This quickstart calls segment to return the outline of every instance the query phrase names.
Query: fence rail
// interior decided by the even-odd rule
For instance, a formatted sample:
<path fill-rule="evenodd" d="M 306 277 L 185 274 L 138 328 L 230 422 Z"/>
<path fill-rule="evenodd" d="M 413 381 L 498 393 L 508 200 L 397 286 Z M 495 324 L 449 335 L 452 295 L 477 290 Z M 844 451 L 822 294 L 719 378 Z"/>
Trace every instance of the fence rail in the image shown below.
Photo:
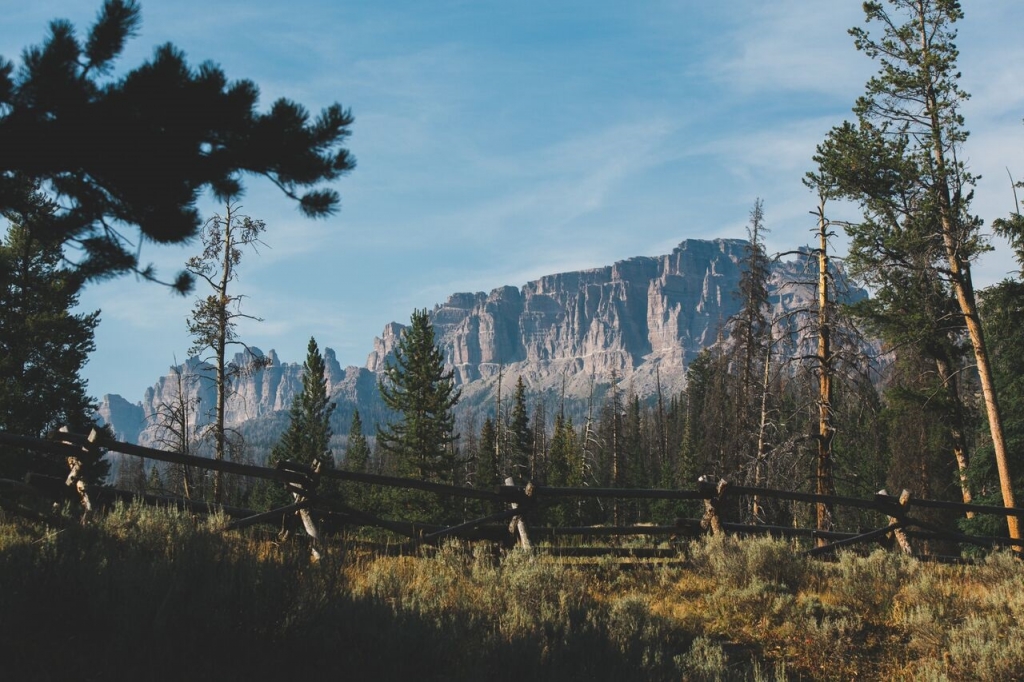
<path fill-rule="evenodd" d="M 318 556 L 321 527 L 329 531 L 352 526 L 375 526 L 406 538 L 401 551 L 451 538 L 515 542 L 529 548 L 531 535 L 536 539 L 648 536 L 678 537 L 708 534 L 767 534 L 790 538 L 814 538 L 816 546 L 806 552 L 814 556 L 827 555 L 845 547 L 894 537 L 903 552 L 912 553 L 911 540 L 937 540 L 986 548 L 1011 547 L 1020 553 L 1019 542 L 1003 537 L 969 535 L 925 521 L 913 515 L 914 509 L 933 509 L 958 513 L 1024 517 L 1024 509 L 913 498 L 906 490 L 896 497 L 883 491 L 867 499 L 734 485 L 701 477 L 694 490 L 521 486 L 510 483 L 488 490 L 383 475 L 311 467 L 287 461 L 274 468 L 217 460 L 120 442 L 94 431 L 87 435 L 59 431 L 44 440 L 0 432 L 0 458 L 5 448 L 25 449 L 65 457 L 71 472 L 65 481 L 31 473 L 25 483 L 8 481 L 0 489 L 0 506 L 12 512 L 38 516 L 38 512 L 11 502 L 5 490 L 23 495 L 29 490 L 48 498 L 77 497 L 83 507 L 83 523 L 92 510 L 93 503 L 120 499 L 175 506 L 196 513 L 221 512 L 231 519 L 226 528 L 234 530 L 265 523 L 279 524 L 285 518 L 298 515 L 313 541 L 313 555 Z M 258 511 L 166 496 L 136 494 L 105 487 L 91 486 L 78 475 L 83 463 L 98 460 L 106 451 L 280 483 L 293 495 L 294 502 L 269 511 Z M 508 505 L 506 510 L 448 526 L 385 519 L 318 492 L 319 481 L 324 478 L 367 485 L 420 491 L 470 500 L 481 500 Z M 569 499 L 703 501 L 706 510 L 702 519 L 680 518 L 670 525 L 544 527 L 530 524 L 545 505 Z M 860 532 L 730 522 L 721 518 L 724 500 L 739 497 L 754 497 L 874 511 L 885 519 L 884 525 Z M 545 550 L 559 556 L 590 556 L 602 553 L 616 556 L 666 558 L 674 553 L 673 549 L 585 548 L 553 547 Z"/>

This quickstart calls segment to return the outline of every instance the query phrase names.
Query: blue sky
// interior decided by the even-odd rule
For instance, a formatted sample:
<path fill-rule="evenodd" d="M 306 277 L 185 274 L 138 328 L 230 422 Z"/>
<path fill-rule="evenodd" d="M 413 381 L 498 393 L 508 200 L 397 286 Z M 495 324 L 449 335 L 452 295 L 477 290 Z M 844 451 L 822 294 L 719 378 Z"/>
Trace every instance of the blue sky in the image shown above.
<path fill-rule="evenodd" d="M 336 352 L 342 365 L 363 365 L 375 337 L 390 320 L 405 322 L 414 308 L 431 307 L 456 291 L 486 291 L 556 272 L 605 265 L 628 257 L 665 253 L 686 238 L 741 237 L 755 197 L 764 199 L 770 250 L 790 250 L 812 239 L 814 197 L 800 184 L 818 141 L 845 119 L 875 65 L 854 49 L 846 29 L 863 21 L 859 0 L 565 2 L 246 0 L 144 0 L 142 33 L 130 43 L 119 66 L 135 66 L 168 40 L 185 51 L 191 64 L 214 60 L 231 79 L 250 78 L 261 87 L 261 107 L 287 96 L 315 111 L 337 100 L 354 111 L 350 148 L 359 161 L 355 172 L 335 185 L 342 195 L 342 211 L 325 221 L 303 219 L 289 200 L 264 182 L 249 180 L 242 212 L 267 221 L 266 246 L 243 261 L 235 290 L 248 296 L 243 311 L 265 319 L 240 328 L 243 339 L 290 362 L 302 362 L 310 335 Z M 982 174 L 974 209 L 987 223 L 1014 208 L 1006 168 L 1024 178 L 1024 45 L 1019 38 L 1024 9 L 1019 0 L 965 1 L 966 18 L 958 27 L 964 87 L 973 95 L 964 110 L 971 136 L 966 149 L 970 169 Z M 102 311 L 96 350 L 84 372 L 92 396 L 118 392 L 133 402 L 190 347 L 185 321 L 193 301 L 125 276 L 87 288 L 80 305 Z M 1 0 L 0 54 L 10 59 L 43 37 L 50 18 L 69 18 L 85 32 L 101 0 Z M 142 245 L 142 257 L 169 278 L 198 247 Z M 1015 268 L 1005 245 L 997 247 L 975 267 L 979 285 L 994 283 Z M 200 206 L 207 217 L 224 208 L 206 199 Z"/>

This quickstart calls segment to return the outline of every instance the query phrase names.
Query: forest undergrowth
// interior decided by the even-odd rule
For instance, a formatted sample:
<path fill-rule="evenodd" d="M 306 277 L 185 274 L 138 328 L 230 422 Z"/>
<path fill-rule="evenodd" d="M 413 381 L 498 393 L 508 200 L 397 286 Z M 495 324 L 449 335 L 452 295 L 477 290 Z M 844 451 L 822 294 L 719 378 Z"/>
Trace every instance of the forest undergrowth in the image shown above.
<path fill-rule="evenodd" d="M 806 558 L 798 545 L 770 538 L 701 540 L 679 546 L 681 564 L 629 564 L 611 559 L 576 564 L 518 550 L 497 552 L 489 546 L 453 543 L 412 556 L 385 557 L 359 551 L 336 537 L 322 560 L 312 564 L 303 537 L 282 541 L 261 531 L 226 532 L 224 517 L 195 517 L 172 510 L 120 505 L 86 525 L 59 529 L 0 514 L 0 653 L 5 679 L 269 679 L 275 676 L 391 680 L 846 680 L 850 679 L 1013 680 L 1024 666 L 1024 567 L 1011 553 L 997 552 L 971 566 L 926 563 L 881 549 L 865 555 L 842 553 L 834 561 Z"/>

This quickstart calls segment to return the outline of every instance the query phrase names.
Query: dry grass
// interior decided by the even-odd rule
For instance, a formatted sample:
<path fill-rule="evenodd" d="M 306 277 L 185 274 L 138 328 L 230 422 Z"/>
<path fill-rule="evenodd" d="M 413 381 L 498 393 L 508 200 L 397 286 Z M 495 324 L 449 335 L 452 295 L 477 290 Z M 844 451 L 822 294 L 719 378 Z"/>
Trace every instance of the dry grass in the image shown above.
<path fill-rule="evenodd" d="M 222 518 L 198 519 L 178 512 L 121 506 L 88 528 L 70 527 L 61 531 L 0 516 L 0 658 L 9 679 L 238 679 L 331 674 L 358 679 L 496 680 L 730 680 L 829 679 L 1012 680 L 1024 666 L 1024 567 L 1010 554 L 995 554 L 976 566 L 927 565 L 892 553 L 844 554 L 831 563 L 804 558 L 797 546 L 771 539 L 708 540 L 685 546 L 686 568 L 642 567 L 623 572 L 613 560 L 571 565 L 517 551 L 497 556 L 487 547 L 452 544 L 411 557 L 388 558 L 335 550 L 313 566 L 302 541 L 280 543 L 257 533 L 224 533 Z"/>

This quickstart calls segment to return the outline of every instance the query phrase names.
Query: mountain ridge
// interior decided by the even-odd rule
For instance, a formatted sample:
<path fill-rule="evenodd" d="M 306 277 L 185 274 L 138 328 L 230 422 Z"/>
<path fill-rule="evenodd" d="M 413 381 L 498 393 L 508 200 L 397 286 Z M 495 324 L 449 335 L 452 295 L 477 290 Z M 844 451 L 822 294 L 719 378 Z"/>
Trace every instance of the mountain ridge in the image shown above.
<path fill-rule="evenodd" d="M 684 388 L 686 367 L 701 350 L 720 340 L 725 322 L 739 311 L 738 286 L 750 243 L 740 239 L 685 240 L 668 255 L 631 257 L 608 266 L 543 276 L 519 287 L 501 285 L 490 292 L 456 292 L 428 312 L 447 366 L 462 389 L 461 411 L 486 410 L 494 400 L 500 375 L 505 382 L 521 376 L 531 396 L 578 401 L 590 398 L 596 386 L 625 381 L 642 398 L 660 390 L 670 395 Z M 123 439 L 145 445 L 157 445 L 161 407 L 179 400 L 177 376 L 189 377 L 185 395 L 196 407 L 196 425 L 204 425 L 203 405 L 214 405 L 212 385 L 201 377 L 212 368 L 193 357 L 157 381 L 135 405 L 116 395 L 104 395 L 98 414 Z M 377 377 L 393 354 L 405 325 L 390 321 L 374 341 L 364 366 L 341 367 L 332 349 L 324 346 L 328 393 L 337 404 L 334 433 L 346 433 L 352 410 L 359 409 L 367 426 L 388 417 L 377 393 Z M 228 424 L 234 428 L 256 428 L 260 421 L 281 422 L 301 384 L 302 363 L 283 363 L 270 349 L 267 368 L 244 378 L 228 405 Z M 799 257 L 794 261 L 773 263 L 768 288 L 773 313 L 813 308 L 816 294 L 805 269 L 817 260 Z M 787 331 L 794 345 L 807 343 L 797 332 Z M 854 300 L 867 294 L 855 289 L 849 294 Z"/>

